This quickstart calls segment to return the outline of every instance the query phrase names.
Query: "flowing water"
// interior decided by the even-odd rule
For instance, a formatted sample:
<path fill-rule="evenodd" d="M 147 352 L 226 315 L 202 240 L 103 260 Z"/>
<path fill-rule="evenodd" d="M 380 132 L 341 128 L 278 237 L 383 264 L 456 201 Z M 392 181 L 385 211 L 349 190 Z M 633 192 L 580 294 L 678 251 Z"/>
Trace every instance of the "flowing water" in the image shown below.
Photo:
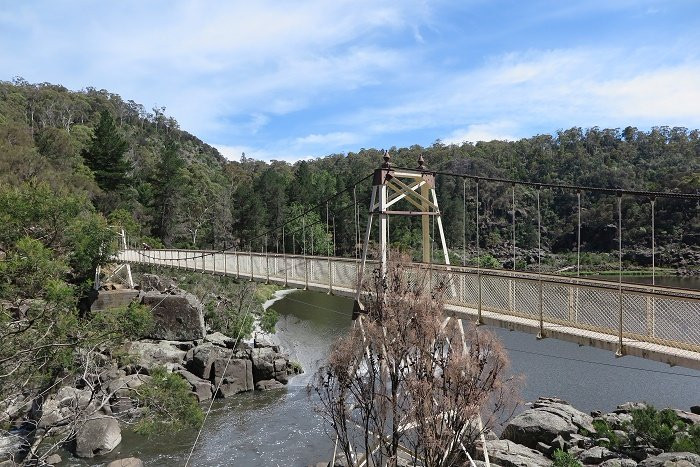
<path fill-rule="evenodd" d="M 285 295 L 271 306 L 281 315 L 276 328 L 284 348 L 293 358 L 301 363 L 306 373 L 293 378 L 285 389 L 241 394 L 229 400 L 215 403 L 192 457 L 191 466 L 304 466 L 329 459 L 332 452 L 331 438 L 324 431 L 322 420 L 314 411 L 314 400 L 307 397 L 306 387 L 318 367 L 324 362 L 332 342 L 350 329 L 352 304 L 351 300 L 312 292 L 296 291 Z M 498 329 L 492 329 L 502 338 L 511 358 L 511 371 L 526 376 L 521 392 L 523 400 L 532 400 L 542 395 L 561 397 L 583 411 L 612 409 L 619 403 L 634 400 L 645 400 L 659 407 L 670 406 L 684 409 L 700 403 L 700 372 L 682 368 L 670 368 L 666 365 L 633 357 L 615 358 L 611 352 L 550 339 L 538 340 L 532 335 Z M 146 438 L 125 432 L 122 444 L 108 456 L 100 458 L 101 462 L 129 456 L 140 457 L 147 466 L 183 466 L 197 433 L 188 431 L 175 435 Z M 66 465 L 96 465 L 70 458 Z M 700 278 L 694 282 L 700 290 Z"/>

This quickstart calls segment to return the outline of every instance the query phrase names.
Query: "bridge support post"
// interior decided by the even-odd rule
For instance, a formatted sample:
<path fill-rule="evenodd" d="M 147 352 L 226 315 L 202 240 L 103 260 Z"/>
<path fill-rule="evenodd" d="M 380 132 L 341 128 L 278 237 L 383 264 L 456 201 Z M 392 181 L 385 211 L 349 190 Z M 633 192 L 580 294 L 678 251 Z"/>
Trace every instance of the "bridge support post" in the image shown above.
<path fill-rule="evenodd" d="M 250 257 L 249 255 L 250 271 L 250 276 L 249 281 L 253 281 L 254 276 L 253 269 L 253 257 L 252 248 L 250 248 L 249 251 Z"/>
<path fill-rule="evenodd" d="M 329 286 L 328 295 L 332 295 L 333 293 L 333 278 L 332 265 L 331 260 L 329 255 L 328 260 L 328 268 L 329 282 Z"/>
<path fill-rule="evenodd" d="M 435 216 L 440 238 L 445 264 L 450 265 L 448 249 L 446 243 L 435 187 L 435 181 L 436 173 L 426 169 L 422 155 L 420 156 L 417 169 L 395 169 L 391 166 L 389 153 L 384 151 L 383 162 L 382 166 L 375 170 L 374 174 L 368 221 L 361 260 L 358 273 L 358 286 L 355 299 L 355 317 L 365 310 L 360 301 L 362 281 L 367 257 L 372 221 L 375 214 L 379 216 L 379 265 L 382 276 L 386 275 L 389 240 L 389 215 L 408 216 L 417 216 L 421 218 L 422 238 L 422 260 L 429 266 L 432 261 L 430 234 L 430 216 Z M 390 210 L 391 206 L 403 199 L 419 210 Z M 455 286 L 450 282 L 451 290 L 454 294 Z M 432 276 L 432 268 L 427 272 Z"/>

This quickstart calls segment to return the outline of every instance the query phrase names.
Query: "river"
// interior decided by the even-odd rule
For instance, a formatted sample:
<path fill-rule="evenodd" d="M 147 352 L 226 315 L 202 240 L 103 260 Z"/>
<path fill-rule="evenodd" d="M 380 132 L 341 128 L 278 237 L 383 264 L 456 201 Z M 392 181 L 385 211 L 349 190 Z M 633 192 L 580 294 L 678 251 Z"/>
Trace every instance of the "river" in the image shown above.
<path fill-rule="evenodd" d="M 304 466 L 329 459 L 332 451 L 331 439 L 324 431 L 322 420 L 314 411 L 314 400 L 307 397 L 306 386 L 326 357 L 331 343 L 348 330 L 351 324 L 352 301 L 315 292 L 296 291 L 285 295 L 271 306 L 280 314 L 277 330 L 285 350 L 301 363 L 306 373 L 293 378 L 285 389 L 241 394 L 229 400 L 216 403 L 207 421 L 192 458 L 191 466 Z M 492 328 L 502 339 L 511 357 L 511 372 L 525 375 L 525 383 L 521 390 L 523 400 L 532 400 L 541 395 L 561 397 L 583 411 L 612 409 L 619 403 L 634 400 L 645 400 L 659 407 L 671 406 L 684 409 L 700 403 L 700 372 L 682 368 L 670 368 L 666 365 L 629 356 L 617 358 L 610 352 L 551 339 L 537 340 L 533 335 Z M 106 461 L 129 456 L 140 457 L 147 466 L 166 466 L 183 465 L 196 436 L 194 432 L 186 431 L 173 436 L 158 436 L 148 439 L 125 431 L 123 443 L 113 452 L 99 460 Z M 94 465 L 72 458 L 65 465 Z"/>

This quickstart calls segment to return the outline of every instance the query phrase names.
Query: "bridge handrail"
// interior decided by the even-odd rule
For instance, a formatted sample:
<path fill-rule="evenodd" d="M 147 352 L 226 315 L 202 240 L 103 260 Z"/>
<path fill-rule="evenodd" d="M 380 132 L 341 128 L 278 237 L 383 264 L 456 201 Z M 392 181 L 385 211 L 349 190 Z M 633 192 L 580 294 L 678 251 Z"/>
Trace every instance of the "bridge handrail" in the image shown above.
<path fill-rule="evenodd" d="M 516 279 L 532 282 L 541 282 L 549 284 L 564 284 L 587 288 L 614 290 L 619 290 L 620 286 L 617 280 L 595 279 L 583 277 L 575 277 L 544 272 L 517 271 L 488 268 L 478 268 L 471 266 L 447 265 L 415 261 L 410 264 L 415 268 L 429 269 L 442 272 Z M 199 249 L 153 249 L 147 250 L 129 249 L 138 253 L 157 252 L 181 252 L 199 254 L 209 253 L 213 255 L 238 255 L 242 257 L 281 258 L 316 260 L 359 264 L 360 260 L 356 258 L 310 255 L 274 253 L 265 253 L 235 250 L 226 251 Z M 686 288 L 633 283 L 623 281 L 621 285 L 623 292 L 662 296 L 668 298 L 680 298 L 695 300 L 700 300 L 700 291 Z M 367 259 L 368 264 L 377 264 L 377 260 Z M 202 260 L 201 256 L 193 260 Z"/>

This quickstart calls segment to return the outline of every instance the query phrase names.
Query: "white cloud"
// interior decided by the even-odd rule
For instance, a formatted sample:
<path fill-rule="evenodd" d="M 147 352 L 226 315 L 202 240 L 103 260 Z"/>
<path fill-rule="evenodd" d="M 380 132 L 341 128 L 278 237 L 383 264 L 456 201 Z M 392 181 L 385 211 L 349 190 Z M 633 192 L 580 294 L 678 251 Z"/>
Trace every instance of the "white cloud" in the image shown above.
<path fill-rule="evenodd" d="M 503 121 L 494 122 L 475 124 L 470 125 L 465 128 L 457 129 L 441 140 L 446 144 L 461 144 L 465 142 L 475 143 L 479 141 L 506 140 L 514 140 L 518 139 L 514 134 L 515 128 L 512 122 Z"/>
<path fill-rule="evenodd" d="M 302 145 L 324 145 L 341 146 L 356 143 L 359 139 L 357 135 L 347 132 L 331 132 L 333 133 L 321 134 L 310 134 L 306 136 L 297 138 L 295 142 Z"/>

